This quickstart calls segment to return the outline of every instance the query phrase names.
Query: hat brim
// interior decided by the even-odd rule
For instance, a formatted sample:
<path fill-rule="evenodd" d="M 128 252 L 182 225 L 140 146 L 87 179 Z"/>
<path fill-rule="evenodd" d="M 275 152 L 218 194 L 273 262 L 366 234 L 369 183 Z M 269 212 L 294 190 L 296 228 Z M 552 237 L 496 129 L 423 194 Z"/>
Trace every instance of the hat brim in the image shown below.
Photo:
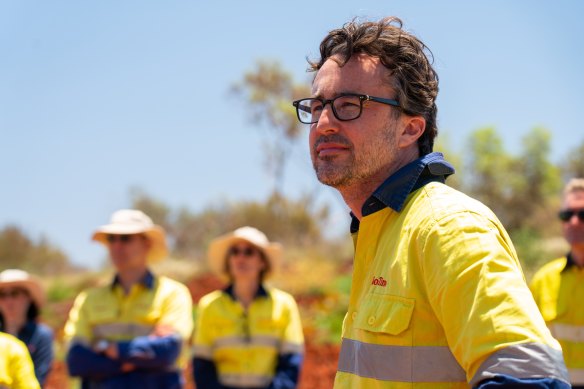
<path fill-rule="evenodd" d="M 153 263 L 160 262 L 168 256 L 168 252 L 164 230 L 158 226 L 154 226 L 150 229 L 138 228 L 135 226 L 131 226 L 115 225 L 113 224 L 100 227 L 93 233 L 92 239 L 108 247 L 107 235 L 112 234 L 121 235 L 144 234 L 152 244 L 148 252 L 147 259 L 148 263 Z"/>
<path fill-rule="evenodd" d="M 234 243 L 241 242 L 245 242 L 255 247 L 263 252 L 269 264 L 269 269 L 264 275 L 264 279 L 271 277 L 277 270 L 281 262 L 282 252 L 282 246 L 278 243 L 271 243 L 261 246 L 252 241 L 239 236 L 235 236 L 232 234 L 228 234 L 215 239 L 210 243 L 208 251 L 208 259 L 211 269 L 217 274 L 227 279 L 229 276 L 226 265 L 228 250 L 232 247 Z"/>
<path fill-rule="evenodd" d="M 40 309 L 44 305 L 45 301 L 45 294 L 40 282 L 30 275 L 28 280 L 1 281 L 0 282 L 0 288 L 10 287 L 13 288 L 21 288 L 27 290 L 30 296 L 32 302 Z"/>

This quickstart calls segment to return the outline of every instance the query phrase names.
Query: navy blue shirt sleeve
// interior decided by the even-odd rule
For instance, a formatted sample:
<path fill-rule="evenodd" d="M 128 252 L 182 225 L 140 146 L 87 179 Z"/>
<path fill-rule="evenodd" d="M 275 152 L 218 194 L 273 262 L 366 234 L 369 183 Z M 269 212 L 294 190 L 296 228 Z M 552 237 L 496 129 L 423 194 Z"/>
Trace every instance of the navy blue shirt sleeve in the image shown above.
<path fill-rule="evenodd" d="M 35 374 L 41 386 L 43 386 L 51 369 L 54 357 L 53 342 L 53 333 L 51 329 L 45 325 L 40 324 L 36 326 L 35 333 L 31 339 L 31 343 L 29 349 L 32 345 L 31 358 L 33 362 Z"/>
<path fill-rule="evenodd" d="M 484 380 L 475 386 L 475 389 L 511 389 L 515 388 L 534 389 L 570 389 L 571 387 L 569 384 L 563 381 L 551 378 L 531 378 L 521 379 L 512 377 L 505 375 L 501 375 L 490 379 Z"/>
<path fill-rule="evenodd" d="M 121 373 L 121 361 L 113 360 L 102 354 L 94 352 L 91 348 L 79 343 L 74 343 L 70 348 L 67 354 L 66 361 L 70 376 L 78 376 L 91 379 L 101 379 L 108 378 Z"/>
<path fill-rule="evenodd" d="M 215 364 L 213 361 L 201 358 L 195 357 L 193 360 L 193 372 L 195 384 L 197 389 L 222 389 L 223 387 L 219 382 Z"/>
<path fill-rule="evenodd" d="M 297 387 L 301 365 L 303 358 L 302 354 L 294 353 L 290 354 L 279 355 L 274 379 L 268 389 L 293 389 Z"/>
<path fill-rule="evenodd" d="M 174 364 L 180 353 L 181 349 L 182 341 L 179 336 L 169 336 L 161 337 L 141 336 L 126 342 L 117 342 L 120 362 L 129 362 L 139 368 L 163 368 Z"/>

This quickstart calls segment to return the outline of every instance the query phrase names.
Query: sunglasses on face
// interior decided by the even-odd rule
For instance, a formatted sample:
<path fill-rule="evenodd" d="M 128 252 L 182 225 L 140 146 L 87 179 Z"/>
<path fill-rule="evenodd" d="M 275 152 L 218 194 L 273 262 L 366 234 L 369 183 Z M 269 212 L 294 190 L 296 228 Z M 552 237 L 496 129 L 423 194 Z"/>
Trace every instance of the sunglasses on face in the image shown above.
<path fill-rule="evenodd" d="M 138 236 L 134 234 L 130 235 L 120 235 L 108 234 L 106 238 L 108 243 L 113 243 L 117 241 L 118 241 L 122 243 L 126 243 L 131 242 L 134 238 Z"/>
<path fill-rule="evenodd" d="M 563 221 L 566 222 L 570 220 L 575 215 L 577 215 L 577 217 L 580 222 L 584 222 L 584 209 L 577 210 L 571 209 L 565 209 L 567 210 L 563 210 L 558 213 L 558 217 Z"/>
<path fill-rule="evenodd" d="M 12 298 L 16 298 L 22 296 L 27 295 L 27 291 L 20 289 L 12 289 L 10 290 L 0 290 L 0 299 Z"/>
<path fill-rule="evenodd" d="M 254 255 L 257 252 L 255 248 L 249 247 L 241 248 L 235 247 L 231 247 L 229 251 L 229 255 L 232 256 L 236 256 L 241 255 L 246 257 L 250 257 Z"/>

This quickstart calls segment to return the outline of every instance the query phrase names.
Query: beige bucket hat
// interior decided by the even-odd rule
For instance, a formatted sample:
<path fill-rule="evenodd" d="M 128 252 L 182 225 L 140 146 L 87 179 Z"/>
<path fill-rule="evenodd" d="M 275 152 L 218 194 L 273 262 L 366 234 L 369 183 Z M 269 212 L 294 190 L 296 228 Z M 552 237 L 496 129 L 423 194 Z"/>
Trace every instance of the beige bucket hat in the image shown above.
<path fill-rule="evenodd" d="M 153 223 L 150 217 L 141 211 L 129 209 L 122 209 L 113 213 L 109 224 L 98 227 L 94 233 L 91 239 L 108 246 L 107 235 L 112 234 L 120 235 L 143 234 L 150 240 L 151 244 L 147 259 L 149 263 L 159 262 L 166 257 L 168 253 L 166 242 L 165 232 L 163 228 Z"/>
<path fill-rule="evenodd" d="M 208 251 L 208 260 L 213 271 L 222 276 L 228 277 L 226 270 L 226 263 L 228 251 L 235 242 L 244 241 L 254 246 L 259 249 L 264 253 L 266 258 L 269 263 L 269 271 L 263 276 L 266 278 L 273 274 L 275 270 L 280 263 L 282 254 L 282 248 L 281 244 L 274 242 L 269 242 L 265 234 L 257 229 L 249 226 L 245 226 L 227 234 L 221 236 L 211 241 Z"/>
<path fill-rule="evenodd" d="M 33 303 L 40 309 L 44 305 L 45 299 L 45 294 L 40 282 L 37 278 L 31 275 L 27 272 L 19 269 L 6 269 L 0 273 L 0 289 L 9 287 L 14 288 L 21 288 L 27 290 Z"/>

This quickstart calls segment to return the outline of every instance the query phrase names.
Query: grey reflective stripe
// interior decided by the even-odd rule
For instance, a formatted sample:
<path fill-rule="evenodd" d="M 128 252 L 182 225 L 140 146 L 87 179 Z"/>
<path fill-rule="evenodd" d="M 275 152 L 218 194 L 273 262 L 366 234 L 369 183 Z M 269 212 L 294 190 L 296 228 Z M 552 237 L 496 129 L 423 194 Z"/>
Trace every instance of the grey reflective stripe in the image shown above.
<path fill-rule="evenodd" d="M 546 345 L 535 343 L 523 343 L 525 344 L 512 345 L 498 351 L 489 356 L 482 364 L 470 382 L 472 386 L 483 380 L 502 374 L 520 378 L 536 378 L 547 377 L 569 382 L 567 369 L 566 369 L 561 351 L 552 348 Z"/>
<path fill-rule="evenodd" d="M 198 345 L 194 345 L 191 350 L 194 357 L 198 357 L 206 359 L 212 359 L 212 351 L 211 347 L 207 346 Z"/>
<path fill-rule="evenodd" d="M 549 326 L 552 333 L 556 339 L 574 342 L 584 342 L 584 326 L 580 326 L 565 324 L 556 323 Z"/>
<path fill-rule="evenodd" d="M 298 344 L 286 342 L 286 343 L 282 344 L 282 345 L 279 351 L 280 354 L 289 354 L 293 353 L 298 354 L 303 354 L 304 352 L 304 348 L 302 344 Z"/>
<path fill-rule="evenodd" d="M 213 346 L 218 348 L 222 347 L 243 346 L 241 347 L 258 346 L 263 346 L 275 348 L 278 348 L 280 343 L 280 339 L 274 337 L 266 336 L 252 336 L 249 338 L 242 336 L 232 336 L 218 339 Z"/>
<path fill-rule="evenodd" d="M 108 323 L 106 324 L 100 324 L 93 327 L 93 334 L 95 338 L 132 338 L 140 336 L 146 336 L 153 332 L 154 326 L 150 325 L 143 325 L 132 323 Z"/>
<path fill-rule="evenodd" d="M 568 371 L 570 379 L 570 383 L 573 385 L 584 385 L 584 369 L 575 369 L 569 368 Z"/>
<path fill-rule="evenodd" d="M 413 347 L 380 345 L 361 342 L 354 340 L 343 338 L 339 360 L 338 370 L 363 377 L 386 381 L 403 382 L 466 382 L 466 374 L 456 360 L 448 347 L 444 346 L 419 346 Z"/>
<path fill-rule="evenodd" d="M 273 376 L 256 375 L 240 374 L 219 374 L 219 380 L 221 384 L 226 386 L 246 388 L 253 387 L 266 387 L 272 382 Z"/>

